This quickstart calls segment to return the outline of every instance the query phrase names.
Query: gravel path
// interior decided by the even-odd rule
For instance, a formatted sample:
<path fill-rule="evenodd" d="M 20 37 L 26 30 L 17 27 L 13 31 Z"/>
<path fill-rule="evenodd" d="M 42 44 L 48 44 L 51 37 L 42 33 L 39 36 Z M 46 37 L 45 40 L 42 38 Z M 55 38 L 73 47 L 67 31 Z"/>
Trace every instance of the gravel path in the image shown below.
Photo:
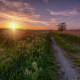
<path fill-rule="evenodd" d="M 56 60 L 60 63 L 58 64 L 61 68 L 59 72 L 58 70 L 59 74 L 60 75 L 61 75 L 60 71 L 63 71 L 61 72 L 65 74 L 62 75 L 62 78 L 61 76 L 59 80 L 80 80 L 80 79 L 77 79 L 78 75 L 73 67 L 72 69 L 71 66 L 72 65 L 70 61 L 68 63 L 68 61 L 61 51 L 61 50 L 56 43 L 53 37 L 51 35 L 51 42 L 53 47 L 53 51 L 56 57 Z"/>

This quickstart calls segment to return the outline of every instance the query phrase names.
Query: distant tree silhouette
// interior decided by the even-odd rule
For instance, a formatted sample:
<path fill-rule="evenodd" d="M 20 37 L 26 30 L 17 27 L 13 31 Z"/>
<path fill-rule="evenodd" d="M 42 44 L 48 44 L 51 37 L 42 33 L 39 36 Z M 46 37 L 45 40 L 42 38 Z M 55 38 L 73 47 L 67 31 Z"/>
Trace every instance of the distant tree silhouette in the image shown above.
<path fill-rule="evenodd" d="M 58 31 L 62 32 L 62 31 L 66 30 L 67 25 L 65 24 L 67 23 L 63 22 L 55 26 L 57 26 L 58 27 Z"/>

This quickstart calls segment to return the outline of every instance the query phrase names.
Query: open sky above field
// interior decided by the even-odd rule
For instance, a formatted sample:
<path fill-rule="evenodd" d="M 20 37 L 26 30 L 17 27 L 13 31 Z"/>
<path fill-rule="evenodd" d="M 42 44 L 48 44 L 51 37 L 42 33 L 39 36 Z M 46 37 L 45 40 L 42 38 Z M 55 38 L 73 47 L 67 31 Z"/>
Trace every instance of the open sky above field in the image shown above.
<path fill-rule="evenodd" d="M 32 29 L 56 29 L 58 28 L 54 25 L 61 23 L 62 22 L 66 22 L 68 30 L 69 29 L 79 29 L 80 27 L 80 0 L 0 0 L 0 27 L 2 28 L 6 27 L 5 28 L 7 27 L 8 28 L 13 24 L 15 24 L 17 28 Z"/>

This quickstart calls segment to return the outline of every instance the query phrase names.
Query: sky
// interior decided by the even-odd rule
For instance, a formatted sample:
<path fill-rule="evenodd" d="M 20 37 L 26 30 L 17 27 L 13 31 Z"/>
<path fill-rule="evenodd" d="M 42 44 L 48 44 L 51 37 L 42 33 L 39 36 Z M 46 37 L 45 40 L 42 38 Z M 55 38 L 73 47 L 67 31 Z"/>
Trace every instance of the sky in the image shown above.
<path fill-rule="evenodd" d="M 10 28 L 13 23 L 18 27 L 16 28 L 29 29 L 37 29 L 35 30 L 40 29 L 40 30 L 47 29 L 52 29 L 56 30 L 57 28 L 57 26 L 54 26 L 60 23 L 65 22 L 67 26 L 67 29 L 80 29 L 80 0 L 0 0 L 0 28 Z"/>

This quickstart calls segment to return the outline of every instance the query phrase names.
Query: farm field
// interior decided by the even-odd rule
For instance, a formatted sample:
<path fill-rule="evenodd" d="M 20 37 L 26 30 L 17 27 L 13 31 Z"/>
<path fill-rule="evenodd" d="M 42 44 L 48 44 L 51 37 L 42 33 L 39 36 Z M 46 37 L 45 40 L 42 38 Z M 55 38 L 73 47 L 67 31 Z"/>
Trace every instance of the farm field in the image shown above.
<path fill-rule="evenodd" d="M 31 31 L 19 30 L 15 30 L 15 32 L 10 30 L 4 30 L 6 31 L 2 30 L 4 31 L 0 31 L 0 80 L 57 80 L 57 74 L 56 72 L 57 70 L 55 62 L 54 63 L 55 58 L 53 54 L 51 49 L 52 49 L 50 42 L 50 37 L 48 32 L 46 33 L 43 31 Z"/>

